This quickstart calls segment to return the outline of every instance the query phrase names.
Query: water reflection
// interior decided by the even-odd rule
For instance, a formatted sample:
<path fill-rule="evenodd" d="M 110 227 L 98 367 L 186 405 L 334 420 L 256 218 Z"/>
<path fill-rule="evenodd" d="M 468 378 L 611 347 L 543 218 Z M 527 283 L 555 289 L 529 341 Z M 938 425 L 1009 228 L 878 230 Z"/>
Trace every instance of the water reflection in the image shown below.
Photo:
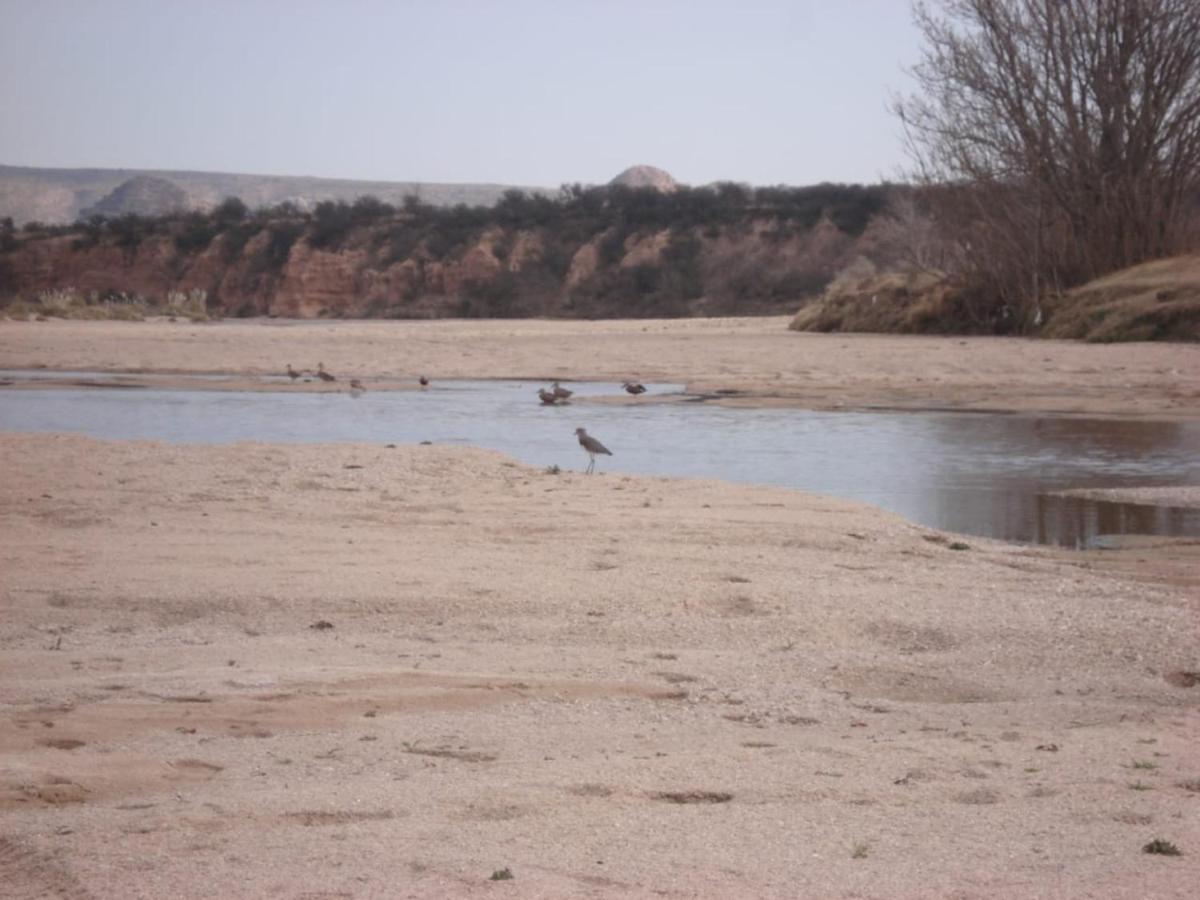
<path fill-rule="evenodd" d="M 1105 534 L 1143 533 L 1200 535 L 1200 513 L 1050 496 L 1068 488 L 1200 483 L 1200 426 L 1188 423 L 937 413 L 822 412 L 791 409 L 731 409 L 706 404 L 586 403 L 544 407 L 537 400 L 534 382 L 444 382 L 427 391 L 369 392 L 355 399 L 344 393 L 75 389 L 44 391 L 0 390 L 0 431 L 80 432 L 102 438 L 221 444 L 245 440 L 273 442 L 431 442 L 494 448 L 530 464 L 582 468 L 587 460 L 574 441 L 573 428 L 583 425 L 616 453 L 600 463 L 602 471 L 711 478 L 785 486 L 866 501 L 935 528 L 1014 540 L 1084 546 Z M 571 383 L 579 398 L 618 394 L 617 385 Z M 649 385 L 652 394 L 681 390 L 677 385 Z"/>
<path fill-rule="evenodd" d="M 1075 547 L 1091 546 L 1099 535 L 1113 534 L 1200 535 L 1197 511 L 1063 497 L 1053 492 L 1086 487 L 1128 487 L 1196 483 L 1200 478 L 1200 426 L 1177 422 L 990 415 L 928 416 L 924 463 L 912 469 L 921 508 L 904 511 L 909 517 L 950 530 Z M 880 499 L 880 505 L 897 508 Z"/>
<path fill-rule="evenodd" d="M 1066 496 L 1038 496 L 1036 542 L 1080 548 L 1105 546 L 1104 537 L 1118 535 L 1200 535 L 1200 510 L 1092 500 Z"/>

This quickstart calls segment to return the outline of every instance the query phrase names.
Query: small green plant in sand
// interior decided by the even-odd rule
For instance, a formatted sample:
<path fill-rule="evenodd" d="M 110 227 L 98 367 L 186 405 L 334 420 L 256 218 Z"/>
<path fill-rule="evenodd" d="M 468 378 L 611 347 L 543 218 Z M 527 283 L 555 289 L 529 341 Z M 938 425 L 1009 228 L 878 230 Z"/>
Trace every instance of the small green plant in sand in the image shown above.
<path fill-rule="evenodd" d="M 869 851 L 869 844 L 862 842 L 856 842 L 852 848 L 851 858 L 856 859 L 864 859 L 868 857 Z"/>
<path fill-rule="evenodd" d="M 1152 761 L 1140 760 L 1134 760 L 1131 765 L 1130 768 L 1137 770 L 1146 770 L 1151 771 L 1157 769 L 1158 765 Z"/>
<path fill-rule="evenodd" d="M 1183 855 L 1181 850 L 1171 842 L 1156 838 L 1142 847 L 1143 853 L 1171 856 L 1179 856 Z"/>
<path fill-rule="evenodd" d="M 496 881 L 512 880 L 514 876 L 510 868 L 506 867 L 505 868 L 496 870 L 492 874 L 489 880 Z"/>
<path fill-rule="evenodd" d="M 965 551 L 970 549 L 969 545 L 965 543 L 956 541 L 949 544 L 948 546 L 950 550 L 957 551 Z"/>
<path fill-rule="evenodd" d="M 1152 786 L 1143 782 L 1138 781 L 1129 785 L 1129 789 L 1137 791 L 1148 791 L 1153 789 Z"/>

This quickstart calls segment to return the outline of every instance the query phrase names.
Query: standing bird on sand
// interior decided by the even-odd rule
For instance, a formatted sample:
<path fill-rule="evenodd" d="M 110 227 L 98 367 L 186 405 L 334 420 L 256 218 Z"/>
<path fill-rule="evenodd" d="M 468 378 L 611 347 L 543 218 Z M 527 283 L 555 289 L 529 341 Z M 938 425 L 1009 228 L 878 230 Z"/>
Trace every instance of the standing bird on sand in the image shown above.
<path fill-rule="evenodd" d="M 640 383 L 627 381 L 623 383 L 623 387 L 628 394 L 636 396 L 646 392 L 646 388 Z"/>
<path fill-rule="evenodd" d="M 589 457 L 589 465 L 586 471 L 589 474 L 593 473 L 597 455 L 614 455 L 606 447 L 593 437 L 589 436 L 584 428 L 581 427 L 574 430 L 579 443 L 587 453 Z"/>
<path fill-rule="evenodd" d="M 318 362 L 317 375 L 323 382 L 332 382 L 337 381 L 335 377 L 324 369 L 323 363 Z"/>
<path fill-rule="evenodd" d="M 574 392 L 561 386 L 556 380 L 552 385 L 552 390 L 555 396 L 560 399 L 565 400 L 571 397 Z"/>
<path fill-rule="evenodd" d="M 300 378 L 302 374 L 301 372 L 294 370 L 290 363 L 288 363 L 286 369 L 286 373 L 292 381 L 294 381 Z"/>
<path fill-rule="evenodd" d="M 365 392 L 365 387 L 359 379 L 352 379 L 349 383 L 351 396 L 358 396 Z"/>
<path fill-rule="evenodd" d="M 420 375 L 418 379 L 419 385 L 423 388 L 428 387 L 429 383 L 430 383 L 428 377 L 424 375 Z"/>
<path fill-rule="evenodd" d="M 555 405 L 559 399 L 553 391 L 548 391 L 541 387 L 538 391 L 538 396 L 543 405 Z"/>

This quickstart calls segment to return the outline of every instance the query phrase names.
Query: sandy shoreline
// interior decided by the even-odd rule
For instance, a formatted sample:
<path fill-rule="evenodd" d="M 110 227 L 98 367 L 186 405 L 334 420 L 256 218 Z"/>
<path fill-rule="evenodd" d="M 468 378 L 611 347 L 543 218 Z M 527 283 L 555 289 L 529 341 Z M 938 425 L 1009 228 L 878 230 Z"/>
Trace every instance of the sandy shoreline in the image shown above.
<path fill-rule="evenodd" d="M 381 445 L 183 446 L 47 435 L 0 435 L 0 879 L 23 896 L 214 897 L 1191 897 L 1200 878 L 1200 544 L 1162 540 L 1104 553 L 1078 553 L 940 534 L 864 505 L 786 490 L 691 480 L 543 472 L 483 450 Z M 1017 396 L 1023 409 L 1195 418 L 1200 372 L 1194 347 L 1100 347 L 1028 342 L 936 342 L 774 334 L 759 320 L 717 323 L 421 323 L 253 324 L 0 323 L 2 368 L 268 373 L 277 360 L 402 381 L 409 373 L 661 380 L 803 396 L 967 407 Z M 1048 387 L 1035 391 L 1031 353 L 1047 354 Z M 1141 853 L 1154 837 L 1177 844 L 1181 858 Z"/>
<path fill-rule="evenodd" d="M 402 386 L 424 373 L 433 378 L 501 378 L 679 382 L 695 392 L 737 391 L 749 395 L 722 402 L 772 403 L 823 409 L 952 409 L 1189 419 L 1200 418 L 1200 346 L 1175 344 L 1096 345 L 1019 339 L 794 333 L 786 330 L 786 317 L 766 318 L 576 322 L 570 321 L 290 322 L 269 320 L 229 321 L 200 325 L 182 322 L 0 322 L 0 368 L 172 374 L 281 375 L 286 364 L 314 369 L 318 360 L 343 377 Z"/>

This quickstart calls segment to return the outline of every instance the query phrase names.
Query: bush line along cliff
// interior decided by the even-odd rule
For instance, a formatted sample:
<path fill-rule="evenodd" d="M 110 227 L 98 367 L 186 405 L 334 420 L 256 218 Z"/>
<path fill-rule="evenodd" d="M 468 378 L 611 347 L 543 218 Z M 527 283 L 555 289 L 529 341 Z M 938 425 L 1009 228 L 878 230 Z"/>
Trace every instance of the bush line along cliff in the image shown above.
<path fill-rule="evenodd" d="M 554 198 L 511 189 L 493 206 L 436 207 L 409 196 L 397 207 L 366 195 L 353 202 L 325 201 L 307 213 L 288 203 L 252 211 L 233 197 L 208 212 L 172 212 L 157 216 L 94 217 L 68 226 L 4 225 L 0 232 L 0 303 L 31 302 L 44 292 L 70 288 L 89 296 L 158 299 L 172 292 L 205 291 L 210 314 L 239 316 L 428 318 L 450 316 L 485 317 L 556 316 L 589 318 L 790 313 L 807 298 L 818 294 L 837 272 L 873 246 L 871 225 L 896 189 L 886 185 L 755 189 L 735 184 L 661 189 L 617 184 L 600 187 L 564 186 Z"/>

